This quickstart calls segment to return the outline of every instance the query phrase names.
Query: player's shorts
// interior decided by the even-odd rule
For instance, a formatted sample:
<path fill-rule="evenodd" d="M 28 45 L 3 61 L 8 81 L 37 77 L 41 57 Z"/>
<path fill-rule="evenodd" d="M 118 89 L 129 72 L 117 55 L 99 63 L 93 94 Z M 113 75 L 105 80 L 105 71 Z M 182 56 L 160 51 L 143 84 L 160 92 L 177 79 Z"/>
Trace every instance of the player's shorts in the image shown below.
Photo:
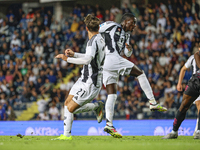
<path fill-rule="evenodd" d="M 197 97 L 195 101 L 194 102 L 198 100 L 200 100 L 200 76 L 195 74 L 195 75 L 192 76 L 188 83 L 188 84 L 185 89 L 184 94 L 194 97 Z"/>
<path fill-rule="evenodd" d="M 118 55 L 107 54 L 105 60 L 103 70 L 103 83 L 106 88 L 106 85 L 114 83 L 118 83 L 119 75 L 129 75 L 134 65 L 135 64 L 122 57 Z"/>
<path fill-rule="evenodd" d="M 200 101 L 200 94 L 199 96 L 193 103 L 193 104 L 197 104 L 194 102 L 199 101 Z"/>
<path fill-rule="evenodd" d="M 86 104 L 87 103 L 91 102 L 99 93 L 101 89 L 101 87 L 96 88 L 94 84 L 90 84 L 82 82 L 82 79 L 79 78 L 75 84 L 73 86 L 70 91 L 69 95 L 74 95 L 73 100 L 74 101 L 79 105 L 82 106 Z"/>

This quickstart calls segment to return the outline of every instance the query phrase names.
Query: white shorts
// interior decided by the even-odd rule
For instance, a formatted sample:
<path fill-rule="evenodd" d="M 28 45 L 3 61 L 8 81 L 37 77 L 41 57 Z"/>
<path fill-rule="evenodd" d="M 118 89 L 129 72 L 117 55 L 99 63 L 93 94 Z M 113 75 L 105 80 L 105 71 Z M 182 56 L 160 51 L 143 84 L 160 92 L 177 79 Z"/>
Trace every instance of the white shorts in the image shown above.
<path fill-rule="evenodd" d="M 101 87 L 96 88 L 94 84 L 90 84 L 82 82 L 82 79 L 78 79 L 76 83 L 73 86 L 70 91 L 69 95 L 74 95 L 73 100 L 74 101 L 81 106 L 85 105 L 87 103 L 91 102 L 99 93 L 101 89 Z"/>
<path fill-rule="evenodd" d="M 134 65 L 135 64 L 122 57 L 117 55 L 107 54 L 105 60 L 103 70 L 103 83 L 106 88 L 106 85 L 114 83 L 118 83 L 119 74 L 120 75 L 129 75 Z"/>
<path fill-rule="evenodd" d="M 195 104 L 195 102 L 200 100 L 200 96 L 192 103 Z"/>

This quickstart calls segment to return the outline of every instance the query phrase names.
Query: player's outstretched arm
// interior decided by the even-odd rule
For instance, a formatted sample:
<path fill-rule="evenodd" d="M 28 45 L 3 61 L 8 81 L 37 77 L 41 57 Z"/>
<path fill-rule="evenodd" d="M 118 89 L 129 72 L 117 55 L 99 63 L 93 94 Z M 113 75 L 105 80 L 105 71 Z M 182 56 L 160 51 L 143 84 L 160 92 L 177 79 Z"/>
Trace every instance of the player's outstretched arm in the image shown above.
<path fill-rule="evenodd" d="M 196 63 L 199 69 L 200 67 L 200 51 L 199 51 L 195 53 L 194 56 Z"/>
<path fill-rule="evenodd" d="M 76 58 L 85 57 L 85 54 L 79 53 L 77 53 L 71 50 L 72 49 L 69 49 L 65 50 L 65 55 L 68 57 L 75 57 Z"/>
<path fill-rule="evenodd" d="M 61 58 L 62 60 L 67 61 L 68 57 L 66 55 L 62 54 L 58 54 L 55 58 Z"/>
<path fill-rule="evenodd" d="M 69 57 L 65 56 L 67 55 L 62 54 L 58 54 L 55 58 L 61 59 L 70 63 L 76 64 L 79 65 L 88 65 L 91 61 L 93 57 L 89 55 L 83 54 L 81 54 L 85 56 L 83 57 L 77 58 Z"/>

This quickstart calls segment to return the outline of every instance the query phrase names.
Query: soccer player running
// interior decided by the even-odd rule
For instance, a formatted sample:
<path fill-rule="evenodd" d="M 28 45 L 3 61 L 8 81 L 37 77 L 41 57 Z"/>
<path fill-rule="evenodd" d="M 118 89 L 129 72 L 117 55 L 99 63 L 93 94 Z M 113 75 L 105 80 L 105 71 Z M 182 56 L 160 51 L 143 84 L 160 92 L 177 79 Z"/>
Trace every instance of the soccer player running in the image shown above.
<path fill-rule="evenodd" d="M 194 101 L 195 101 L 198 103 L 200 99 L 200 62 L 200 50 L 193 55 L 191 55 L 185 64 L 182 68 L 180 73 L 177 88 L 178 91 L 182 91 L 182 87 L 181 83 L 185 74 L 185 72 L 188 68 L 192 66 L 193 68 L 193 74 L 186 87 L 184 92 L 182 101 L 181 105 L 178 110 L 175 117 L 173 124 L 173 130 L 168 134 L 161 139 L 176 139 L 178 136 L 178 130 L 183 120 L 185 119 L 186 113 L 189 108 Z M 198 119 L 198 125 L 197 130 L 195 134 L 194 139 L 200 139 L 200 124 Z M 198 109 L 198 118 L 200 114 L 199 113 L 199 106 Z"/>
<path fill-rule="evenodd" d="M 117 138 L 121 138 L 122 136 L 121 134 L 117 132 L 113 125 L 114 106 L 117 98 L 117 86 L 119 75 L 129 75 L 133 76 L 137 78 L 142 89 L 145 93 L 150 103 L 150 110 L 155 111 L 155 110 L 160 111 L 166 111 L 167 109 L 157 104 L 153 94 L 152 89 L 146 76 L 142 70 L 141 70 L 133 63 L 129 61 L 121 56 L 120 55 L 123 49 L 125 54 L 128 57 L 130 57 L 132 53 L 132 48 L 129 44 L 130 37 L 130 33 L 133 31 L 136 26 L 136 18 L 133 14 L 127 13 L 123 15 L 121 20 L 121 24 L 116 23 L 111 21 L 108 21 L 100 25 L 100 27 L 99 31 L 104 37 L 106 45 L 106 55 L 105 62 L 103 68 L 103 83 L 106 88 L 108 96 L 106 102 L 105 106 L 106 116 L 106 120 L 107 122 L 104 131 L 110 134 L 114 137 Z"/>
<path fill-rule="evenodd" d="M 182 81 L 185 75 L 186 70 L 192 66 L 193 66 L 193 74 L 195 74 L 194 66 L 196 66 L 196 63 L 194 59 L 194 55 L 192 55 L 192 57 L 191 55 L 185 64 L 181 69 L 179 76 L 179 78 L 177 86 L 177 90 L 181 92 L 183 90 L 182 85 Z M 198 135 L 199 134 L 195 135 L 198 129 L 199 131 L 200 129 L 200 118 L 199 120 L 200 116 L 199 114 L 200 112 L 200 94 L 199 96 L 194 102 L 196 105 L 198 112 L 197 116 L 197 120 L 195 129 L 194 134 L 194 135 L 196 139 Z M 200 48 L 199 49 L 200 51 Z"/>
<path fill-rule="evenodd" d="M 84 54 L 79 53 L 75 53 L 70 49 L 65 50 L 65 54 L 59 54 L 54 58 L 60 58 L 70 63 L 78 64 L 80 65 L 84 65 L 81 76 L 73 86 L 70 91 L 69 95 L 66 100 L 64 104 L 64 135 L 62 134 L 54 140 L 72 140 L 71 131 L 73 120 L 73 114 L 91 111 L 95 111 L 97 115 L 97 119 L 99 123 L 102 121 L 103 115 L 103 102 L 90 103 L 99 93 L 101 89 L 103 80 L 102 79 L 103 64 L 105 57 L 105 50 L 104 52 L 105 44 L 104 39 L 98 31 L 99 29 L 100 20 L 96 17 L 90 14 L 86 16 L 84 21 L 86 25 L 86 29 L 88 33 L 89 41 L 87 42 L 86 53 Z"/>

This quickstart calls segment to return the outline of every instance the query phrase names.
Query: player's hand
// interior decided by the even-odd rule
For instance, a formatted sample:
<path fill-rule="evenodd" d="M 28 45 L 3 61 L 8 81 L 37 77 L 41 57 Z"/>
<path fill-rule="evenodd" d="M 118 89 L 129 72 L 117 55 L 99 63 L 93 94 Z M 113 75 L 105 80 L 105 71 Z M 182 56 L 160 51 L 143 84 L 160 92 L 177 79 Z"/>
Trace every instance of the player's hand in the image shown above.
<path fill-rule="evenodd" d="M 125 45 L 128 50 L 128 51 L 132 51 L 132 46 L 127 44 L 126 42 Z"/>
<path fill-rule="evenodd" d="M 67 61 L 67 59 L 68 57 L 63 54 L 59 54 L 54 58 L 60 58 L 65 61 Z"/>
<path fill-rule="evenodd" d="M 68 57 L 73 57 L 74 56 L 74 52 L 70 49 L 66 49 L 65 51 L 65 55 Z"/>
<path fill-rule="evenodd" d="M 177 84 L 177 89 L 178 91 L 182 91 L 183 89 L 182 90 L 182 85 L 181 84 Z"/>

